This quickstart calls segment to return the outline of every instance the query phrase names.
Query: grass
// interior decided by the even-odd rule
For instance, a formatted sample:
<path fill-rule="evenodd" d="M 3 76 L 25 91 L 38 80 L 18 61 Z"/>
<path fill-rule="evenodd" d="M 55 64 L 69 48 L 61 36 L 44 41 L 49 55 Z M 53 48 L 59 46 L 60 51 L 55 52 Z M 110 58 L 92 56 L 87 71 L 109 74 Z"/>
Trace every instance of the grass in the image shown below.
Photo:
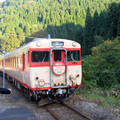
<path fill-rule="evenodd" d="M 103 90 L 96 88 L 87 90 L 83 88 L 81 93 L 79 95 L 84 98 L 92 102 L 98 103 L 97 104 L 105 107 L 106 106 L 118 106 L 120 103 L 120 98 L 119 100 L 120 97 L 119 96 L 115 96 L 110 94 L 111 92 L 111 90 Z M 77 95 L 78 91 L 76 91 L 76 93 Z"/>

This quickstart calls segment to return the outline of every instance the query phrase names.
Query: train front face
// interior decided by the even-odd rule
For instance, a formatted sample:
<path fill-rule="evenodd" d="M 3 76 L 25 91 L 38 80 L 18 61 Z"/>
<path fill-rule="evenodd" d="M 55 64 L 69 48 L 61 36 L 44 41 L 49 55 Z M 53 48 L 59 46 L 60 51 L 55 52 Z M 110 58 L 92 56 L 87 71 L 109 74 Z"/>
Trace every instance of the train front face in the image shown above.
<path fill-rule="evenodd" d="M 59 102 L 64 101 L 69 95 L 73 93 L 75 89 L 81 86 L 82 71 L 81 68 L 81 49 L 79 44 L 73 41 L 67 40 L 60 40 L 54 39 L 50 40 L 50 48 L 48 51 L 32 51 L 31 58 L 31 60 L 33 55 L 36 55 L 37 52 L 39 57 L 41 56 L 42 59 L 40 60 L 41 62 L 37 64 L 41 65 L 45 65 L 45 66 L 37 68 L 40 73 L 34 73 L 38 75 L 37 77 L 36 75 L 36 81 L 38 81 L 37 87 L 37 91 L 38 90 L 42 91 L 39 93 L 45 93 L 48 97 L 51 100 Z M 43 55 L 40 55 L 40 52 L 42 52 Z M 39 80 L 40 78 L 40 82 Z"/>

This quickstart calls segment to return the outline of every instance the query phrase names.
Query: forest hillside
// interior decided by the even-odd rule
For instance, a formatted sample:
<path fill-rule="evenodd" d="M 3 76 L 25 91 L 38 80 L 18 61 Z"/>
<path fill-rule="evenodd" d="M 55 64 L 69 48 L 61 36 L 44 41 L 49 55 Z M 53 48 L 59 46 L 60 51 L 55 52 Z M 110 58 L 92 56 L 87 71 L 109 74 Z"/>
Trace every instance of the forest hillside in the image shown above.
<path fill-rule="evenodd" d="M 91 48 L 98 45 L 104 41 L 102 40 L 109 40 L 107 39 L 114 40 L 117 36 L 119 39 L 120 33 L 120 0 L 6 0 L 5 2 L 1 2 L 0 5 L 0 49 L 1 51 L 5 49 L 8 52 L 13 50 L 18 47 L 19 47 L 26 42 L 28 42 L 33 38 L 37 36 L 38 37 L 47 37 L 47 34 L 51 34 L 52 39 L 53 38 L 61 38 L 74 40 L 78 42 L 82 45 L 82 55 L 87 55 L 92 53 Z"/>

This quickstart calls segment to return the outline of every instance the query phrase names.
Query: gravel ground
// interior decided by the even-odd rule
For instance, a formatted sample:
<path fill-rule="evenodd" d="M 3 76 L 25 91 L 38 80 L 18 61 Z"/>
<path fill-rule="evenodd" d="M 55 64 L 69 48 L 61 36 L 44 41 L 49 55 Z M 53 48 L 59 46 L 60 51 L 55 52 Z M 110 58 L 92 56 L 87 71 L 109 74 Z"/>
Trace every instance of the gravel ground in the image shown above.
<path fill-rule="evenodd" d="M 93 116 L 93 120 L 95 118 L 97 118 L 97 120 L 120 120 L 120 114 L 118 114 L 110 112 L 111 110 L 110 109 L 114 109 L 113 108 L 109 108 L 109 109 L 109 112 L 107 108 L 102 108 L 104 107 L 99 106 L 95 103 L 89 102 L 86 101 L 88 100 L 82 101 L 81 102 L 81 98 L 79 96 L 75 96 L 74 99 L 77 98 L 75 99 L 80 99 L 75 102 L 75 100 L 71 100 L 70 103 L 71 105 L 82 113 L 88 115 Z"/>
<path fill-rule="evenodd" d="M 43 108 L 38 107 L 37 103 L 27 99 L 23 96 L 21 92 L 14 87 L 13 86 L 12 84 L 7 81 L 6 82 L 6 88 L 8 88 L 12 89 L 12 94 L 8 95 L 7 96 L 6 94 L 4 99 L 2 94 L 0 94 L 0 113 L 4 112 L 6 109 L 15 108 L 26 108 L 30 110 L 36 117 L 39 120 L 54 120 L 54 117 Z M 120 110 L 120 108 L 113 108 L 109 107 L 107 108 L 103 108 L 99 106 L 95 103 L 92 103 L 86 100 L 85 100 L 79 96 L 72 96 L 73 98 L 69 100 L 69 104 L 73 107 L 77 109 L 83 113 L 84 114 L 88 115 L 93 116 L 93 120 L 95 116 L 95 120 L 120 120 L 120 114 L 118 114 Z M 2 87 L 2 78 L 0 78 L 0 87 Z"/>

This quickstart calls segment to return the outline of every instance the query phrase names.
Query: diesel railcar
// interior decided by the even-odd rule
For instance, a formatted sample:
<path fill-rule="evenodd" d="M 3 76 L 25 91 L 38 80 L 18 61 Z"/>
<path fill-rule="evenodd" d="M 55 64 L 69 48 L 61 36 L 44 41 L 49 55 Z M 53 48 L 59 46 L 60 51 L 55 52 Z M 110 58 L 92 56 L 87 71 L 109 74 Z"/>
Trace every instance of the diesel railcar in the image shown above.
<path fill-rule="evenodd" d="M 81 48 L 80 44 L 76 42 L 71 40 L 61 39 L 48 39 L 35 38 L 33 41 L 26 44 L 18 48 L 11 52 L 5 54 L 5 76 L 8 80 L 12 81 L 15 86 L 19 89 L 23 91 L 25 95 L 26 96 L 31 99 L 35 99 L 35 100 L 39 101 L 44 98 L 48 97 L 50 100 L 58 102 L 62 102 L 72 94 L 77 87 L 78 89 L 81 85 L 82 74 L 81 59 Z M 1 74 L 3 71 L 3 57 L 1 54 L 0 59 L 0 68 Z"/>

